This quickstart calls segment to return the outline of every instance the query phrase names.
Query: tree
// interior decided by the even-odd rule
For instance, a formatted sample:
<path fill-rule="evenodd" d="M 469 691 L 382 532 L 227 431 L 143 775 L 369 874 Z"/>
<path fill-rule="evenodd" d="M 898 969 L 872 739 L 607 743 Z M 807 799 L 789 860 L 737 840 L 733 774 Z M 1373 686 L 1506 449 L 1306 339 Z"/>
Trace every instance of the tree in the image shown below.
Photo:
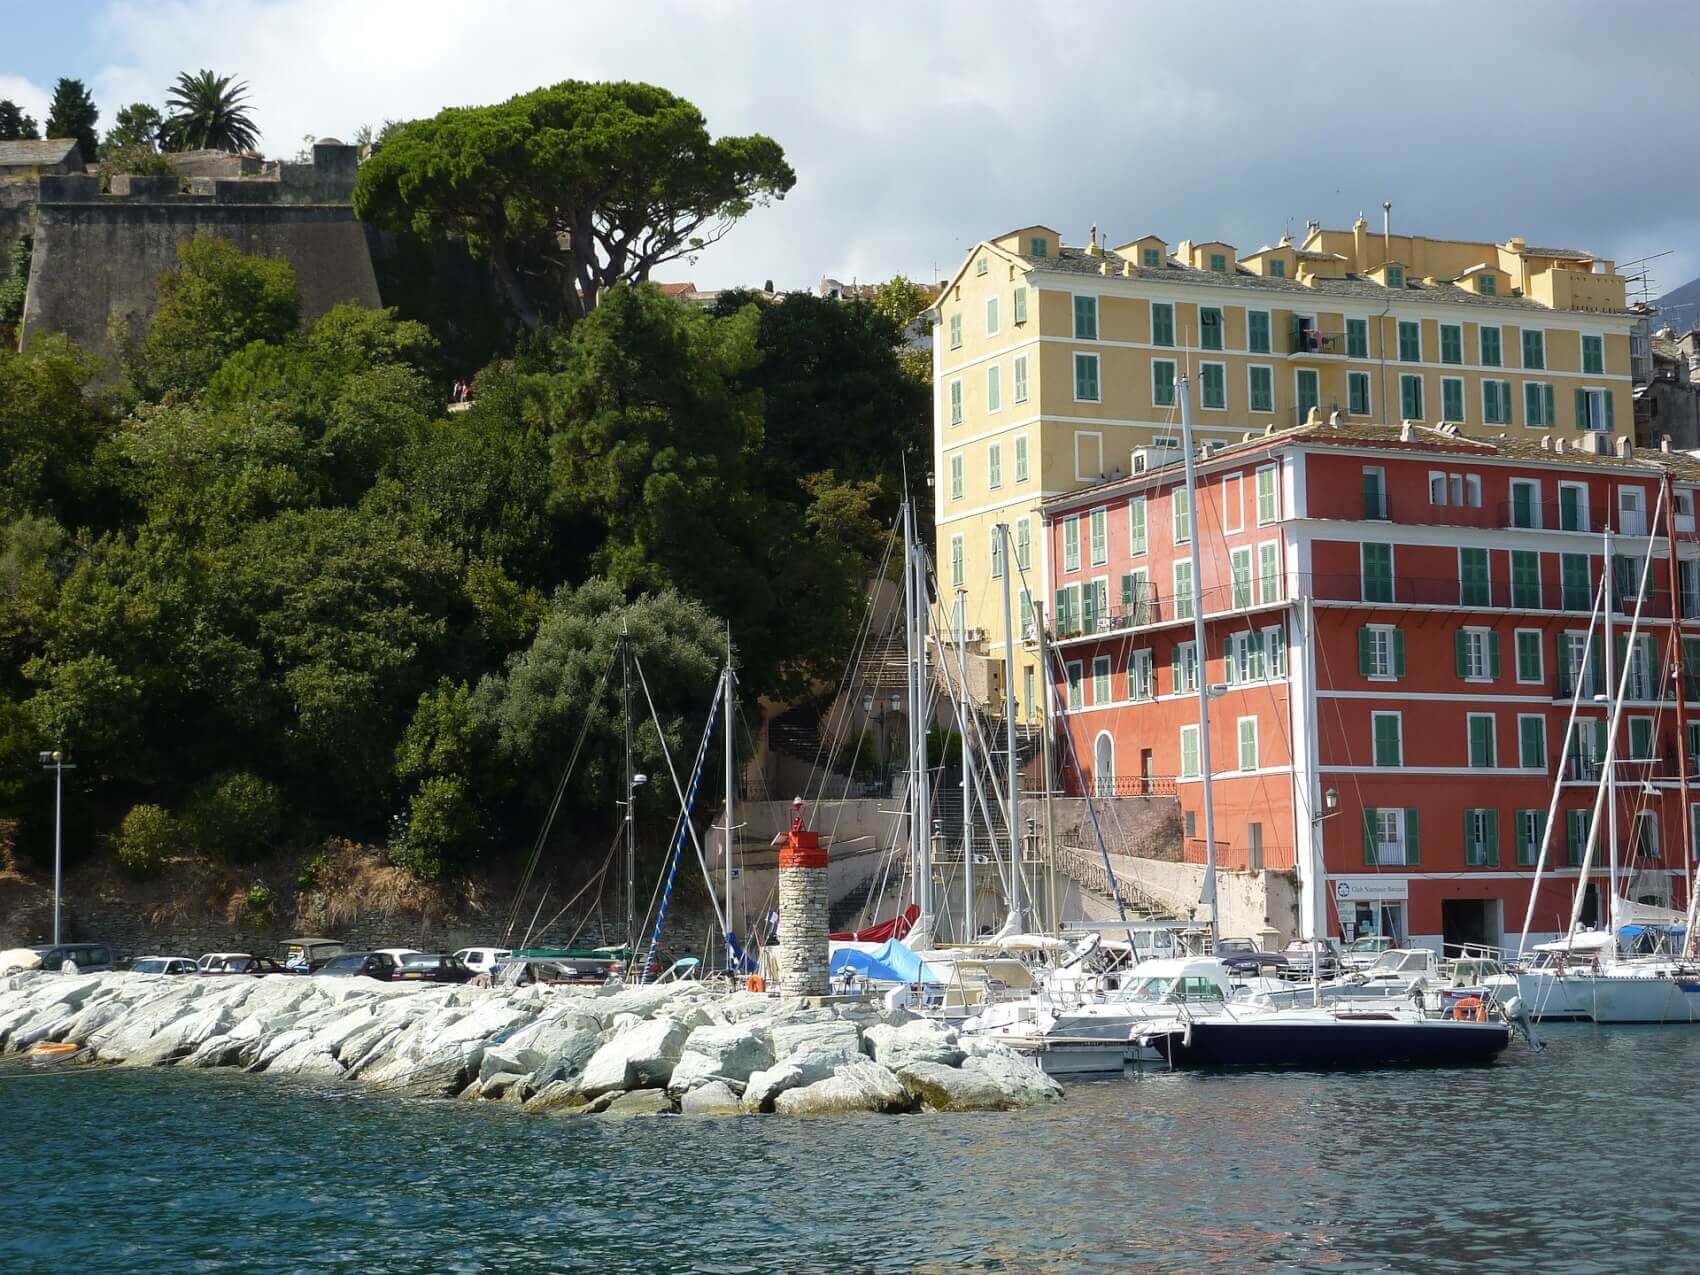
<path fill-rule="evenodd" d="M 157 149 L 164 120 L 160 111 L 149 103 L 137 102 L 121 108 L 116 114 L 114 127 L 107 132 L 103 148 L 108 151 L 137 148 L 148 150 Z"/>
<path fill-rule="evenodd" d="M 690 255 L 724 236 L 752 207 L 783 196 L 796 182 L 778 143 L 759 135 L 711 140 L 701 113 L 689 102 L 650 84 L 565 81 L 491 106 L 447 109 L 433 118 L 387 128 L 375 153 L 361 168 L 353 199 L 357 214 L 380 225 L 463 241 L 488 261 L 517 317 L 531 329 L 558 315 L 573 322 L 594 308 L 604 292 L 618 282 L 642 282 L 662 263 Z"/>
<path fill-rule="evenodd" d="M 157 400 L 170 392 L 189 395 L 203 387 L 229 356 L 254 341 L 280 341 L 299 326 L 300 300 L 293 268 L 285 260 L 245 254 L 228 241 L 203 232 L 181 246 L 179 269 L 161 277 L 158 303 L 139 348 L 125 352 L 124 361 L 132 383 L 144 397 Z"/>
<path fill-rule="evenodd" d="M 932 361 L 930 348 L 918 342 L 910 344 L 911 335 L 920 336 L 924 332 L 922 315 L 933 305 L 937 297 L 937 289 L 926 287 L 900 275 L 876 286 L 872 306 L 893 324 L 900 336 L 899 360 L 910 377 L 922 385 L 931 385 Z"/>
<path fill-rule="evenodd" d="M 9 99 L 0 99 L 0 141 L 11 140 L 37 140 L 40 136 L 38 125 L 36 120 L 23 112 L 17 104 Z"/>
<path fill-rule="evenodd" d="M 95 127 L 99 117 L 99 112 L 82 81 L 76 79 L 61 78 L 56 83 L 46 126 L 47 136 L 55 138 L 76 138 L 83 160 L 87 165 L 96 162 L 98 148 Z"/>
<path fill-rule="evenodd" d="M 163 124 L 161 140 L 165 149 L 178 151 L 201 149 L 232 151 L 249 151 L 257 148 L 259 134 L 245 101 L 248 91 L 247 83 L 233 83 L 233 77 L 216 75 L 212 70 L 203 69 L 196 74 L 180 73 L 168 94 L 166 104 L 169 114 Z"/>

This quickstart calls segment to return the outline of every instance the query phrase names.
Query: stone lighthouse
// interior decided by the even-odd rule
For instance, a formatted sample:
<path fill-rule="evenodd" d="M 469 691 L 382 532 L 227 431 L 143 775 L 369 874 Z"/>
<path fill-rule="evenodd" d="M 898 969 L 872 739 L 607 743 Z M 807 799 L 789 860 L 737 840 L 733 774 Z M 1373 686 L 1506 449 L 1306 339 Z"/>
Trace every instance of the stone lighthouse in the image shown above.
<path fill-rule="evenodd" d="M 829 993 L 828 852 L 821 846 L 819 835 L 803 828 L 803 803 L 800 796 L 792 802 L 790 828 L 783 836 L 778 859 L 779 946 L 780 992 L 787 996 L 821 996 Z"/>

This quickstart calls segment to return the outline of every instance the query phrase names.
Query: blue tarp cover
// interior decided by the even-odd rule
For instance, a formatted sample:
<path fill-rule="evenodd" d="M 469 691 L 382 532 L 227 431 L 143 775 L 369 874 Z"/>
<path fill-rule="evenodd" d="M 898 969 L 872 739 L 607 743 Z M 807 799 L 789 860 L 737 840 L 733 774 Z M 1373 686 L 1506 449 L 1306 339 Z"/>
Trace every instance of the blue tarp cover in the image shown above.
<path fill-rule="evenodd" d="M 923 973 L 923 963 L 917 954 L 900 940 L 894 938 L 869 951 L 859 947 L 834 945 L 830 960 L 830 971 L 833 976 L 838 976 L 849 970 L 873 980 L 900 983 L 914 983 L 918 981 L 936 984 L 942 981 L 929 970 Z"/>

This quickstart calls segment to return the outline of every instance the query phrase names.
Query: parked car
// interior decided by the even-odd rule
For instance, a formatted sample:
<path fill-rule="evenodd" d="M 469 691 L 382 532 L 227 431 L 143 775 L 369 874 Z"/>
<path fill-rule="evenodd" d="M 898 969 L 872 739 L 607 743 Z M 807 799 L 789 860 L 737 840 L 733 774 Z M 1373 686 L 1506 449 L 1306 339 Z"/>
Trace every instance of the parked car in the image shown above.
<path fill-rule="evenodd" d="M 489 974 L 493 972 L 497 964 L 513 956 L 510 949 L 495 947 L 466 947 L 452 954 L 476 974 Z"/>
<path fill-rule="evenodd" d="M 283 962 L 289 969 L 311 972 L 316 970 L 327 961 L 345 952 L 345 945 L 339 941 L 325 938 L 307 937 L 289 940 L 282 945 Z"/>
<path fill-rule="evenodd" d="M 276 959 L 248 954 L 213 954 L 211 961 L 206 957 L 202 957 L 198 970 L 200 976 L 224 976 L 231 975 L 262 976 L 270 974 L 288 974 L 293 972 Z"/>
<path fill-rule="evenodd" d="M 353 952 L 340 955 L 329 960 L 313 973 L 316 977 L 368 977 L 380 981 L 393 981 L 399 965 L 387 952 Z"/>
<path fill-rule="evenodd" d="M 130 972 L 135 973 L 163 975 L 191 975 L 197 973 L 199 968 L 193 958 L 164 956 L 147 956 L 136 959 L 130 966 Z"/>
<path fill-rule="evenodd" d="M 216 966 L 221 966 L 226 962 L 240 958 L 250 958 L 252 954 L 244 952 L 213 952 L 204 954 L 196 960 L 198 969 L 205 971 Z"/>
<path fill-rule="evenodd" d="M 375 949 L 376 954 L 389 957 L 398 967 L 406 957 L 414 955 L 426 955 L 417 949 L 394 947 L 390 948 Z"/>
<path fill-rule="evenodd" d="M 1291 978 L 1310 978 L 1313 966 L 1312 942 L 1301 939 L 1294 939 L 1286 945 L 1282 952 L 1287 964 L 1287 976 Z M 1336 977 L 1340 970 L 1340 951 L 1337 942 L 1331 939 L 1314 940 L 1316 972 L 1320 978 L 1326 979 Z"/>
<path fill-rule="evenodd" d="M 394 975 L 396 982 L 467 983 L 477 976 L 474 971 L 453 955 L 414 953 L 404 959 Z"/>
<path fill-rule="evenodd" d="M 1374 964 L 1383 953 L 1393 949 L 1395 944 L 1392 937 L 1383 935 L 1366 935 L 1358 938 L 1345 946 L 1341 955 L 1341 964 L 1348 969 L 1364 969 Z"/>
<path fill-rule="evenodd" d="M 75 972 L 82 973 L 110 971 L 116 968 L 110 946 L 102 943 L 62 943 L 55 945 L 38 946 L 31 949 L 41 956 L 41 969 L 51 971 L 64 970 L 68 961 L 73 964 Z"/>

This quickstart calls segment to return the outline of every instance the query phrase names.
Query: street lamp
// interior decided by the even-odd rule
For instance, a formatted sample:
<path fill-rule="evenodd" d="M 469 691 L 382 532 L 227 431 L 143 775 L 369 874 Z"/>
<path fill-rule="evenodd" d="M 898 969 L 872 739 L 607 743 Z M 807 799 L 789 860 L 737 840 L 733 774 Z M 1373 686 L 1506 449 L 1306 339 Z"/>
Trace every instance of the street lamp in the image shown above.
<path fill-rule="evenodd" d="M 42 767 L 55 771 L 55 829 L 54 864 L 53 944 L 58 945 L 61 939 L 62 825 L 62 790 L 64 770 L 76 767 L 65 763 L 63 752 L 59 750 L 39 752 L 38 759 Z"/>

